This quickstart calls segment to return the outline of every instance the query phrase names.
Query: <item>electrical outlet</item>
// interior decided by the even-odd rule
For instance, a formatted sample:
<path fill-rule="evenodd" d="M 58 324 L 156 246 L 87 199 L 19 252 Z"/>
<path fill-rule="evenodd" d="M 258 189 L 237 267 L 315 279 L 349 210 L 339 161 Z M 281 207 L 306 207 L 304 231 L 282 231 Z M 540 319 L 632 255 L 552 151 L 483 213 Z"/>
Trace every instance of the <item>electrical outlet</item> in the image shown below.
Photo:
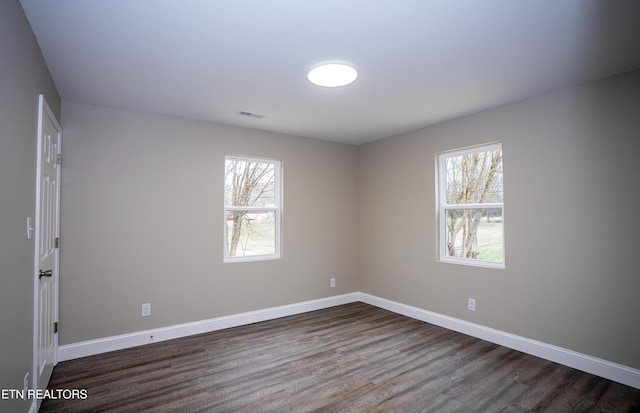
<path fill-rule="evenodd" d="M 29 389 L 29 372 L 27 372 L 24 377 L 23 382 L 23 388 L 24 394 L 28 394 L 27 393 Z"/>
<path fill-rule="evenodd" d="M 471 311 L 476 311 L 476 299 L 474 298 L 468 298 L 468 310 Z"/>
<path fill-rule="evenodd" d="M 151 315 L 151 304 L 149 303 L 145 303 L 147 304 L 142 304 L 142 308 L 141 313 L 142 317 L 147 317 Z"/>
<path fill-rule="evenodd" d="M 330 287 L 333 288 L 336 286 L 336 280 L 335 278 L 331 278 L 330 281 Z"/>

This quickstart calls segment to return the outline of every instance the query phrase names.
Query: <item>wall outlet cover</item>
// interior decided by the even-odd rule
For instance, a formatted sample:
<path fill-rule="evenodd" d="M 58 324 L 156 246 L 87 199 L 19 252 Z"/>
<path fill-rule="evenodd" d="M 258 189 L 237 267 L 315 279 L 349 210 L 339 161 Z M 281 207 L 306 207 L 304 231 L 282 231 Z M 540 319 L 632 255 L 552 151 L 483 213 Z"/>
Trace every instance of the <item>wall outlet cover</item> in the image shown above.
<path fill-rule="evenodd" d="M 150 303 L 145 303 L 147 304 L 142 304 L 142 308 L 141 313 L 142 317 L 146 317 L 151 315 L 151 307 Z"/>

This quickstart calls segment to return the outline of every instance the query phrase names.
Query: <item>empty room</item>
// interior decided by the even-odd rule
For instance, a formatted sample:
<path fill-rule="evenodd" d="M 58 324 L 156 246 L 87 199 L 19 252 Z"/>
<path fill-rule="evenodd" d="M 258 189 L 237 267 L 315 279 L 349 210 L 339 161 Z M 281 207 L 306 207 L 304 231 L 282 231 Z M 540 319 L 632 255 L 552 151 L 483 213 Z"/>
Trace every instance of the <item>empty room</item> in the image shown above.
<path fill-rule="evenodd" d="M 1 0 L 0 11 L 0 412 L 640 412 L 640 277 L 636 259 L 640 245 L 640 2 L 629 0 L 412 0 L 86 1 Z"/>

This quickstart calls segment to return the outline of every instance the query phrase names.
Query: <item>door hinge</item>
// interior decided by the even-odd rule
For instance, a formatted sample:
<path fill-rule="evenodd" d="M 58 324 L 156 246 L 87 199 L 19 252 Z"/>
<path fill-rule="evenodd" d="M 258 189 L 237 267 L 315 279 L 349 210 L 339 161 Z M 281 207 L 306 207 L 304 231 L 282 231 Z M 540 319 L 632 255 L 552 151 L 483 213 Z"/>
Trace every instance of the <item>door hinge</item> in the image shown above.
<path fill-rule="evenodd" d="M 54 322 L 54 333 L 58 333 L 58 322 Z"/>
<path fill-rule="evenodd" d="M 62 156 L 60 152 L 57 156 L 57 164 L 59 164 L 60 166 L 61 162 Z"/>
<path fill-rule="evenodd" d="M 55 240 L 54 244 L 54 248 L 59 248 L 60 242 L 60 241 L 59 237 L 56 237 Z"/>

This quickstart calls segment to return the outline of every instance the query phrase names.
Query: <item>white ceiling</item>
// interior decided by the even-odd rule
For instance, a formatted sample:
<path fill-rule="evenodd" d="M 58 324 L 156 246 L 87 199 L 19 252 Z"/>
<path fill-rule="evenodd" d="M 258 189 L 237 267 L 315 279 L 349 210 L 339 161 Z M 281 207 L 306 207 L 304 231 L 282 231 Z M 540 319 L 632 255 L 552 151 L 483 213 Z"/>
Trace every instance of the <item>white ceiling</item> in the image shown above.
<path fill-rule="evenodd" d="M 640 0 L 171 0 L 21 0 L 61 97 L 66 100 L 216 122 L 354 144 L 364 143 L 577 84 L 640 68 Z M 324 61 L 346 61 L 358 67 L 361 77 L 348 87 L 331 89 L 314 86 L 305 79 L 309 67 Z M 237 115 L 239 111 L 255 113 L 264 118 Z"/>

